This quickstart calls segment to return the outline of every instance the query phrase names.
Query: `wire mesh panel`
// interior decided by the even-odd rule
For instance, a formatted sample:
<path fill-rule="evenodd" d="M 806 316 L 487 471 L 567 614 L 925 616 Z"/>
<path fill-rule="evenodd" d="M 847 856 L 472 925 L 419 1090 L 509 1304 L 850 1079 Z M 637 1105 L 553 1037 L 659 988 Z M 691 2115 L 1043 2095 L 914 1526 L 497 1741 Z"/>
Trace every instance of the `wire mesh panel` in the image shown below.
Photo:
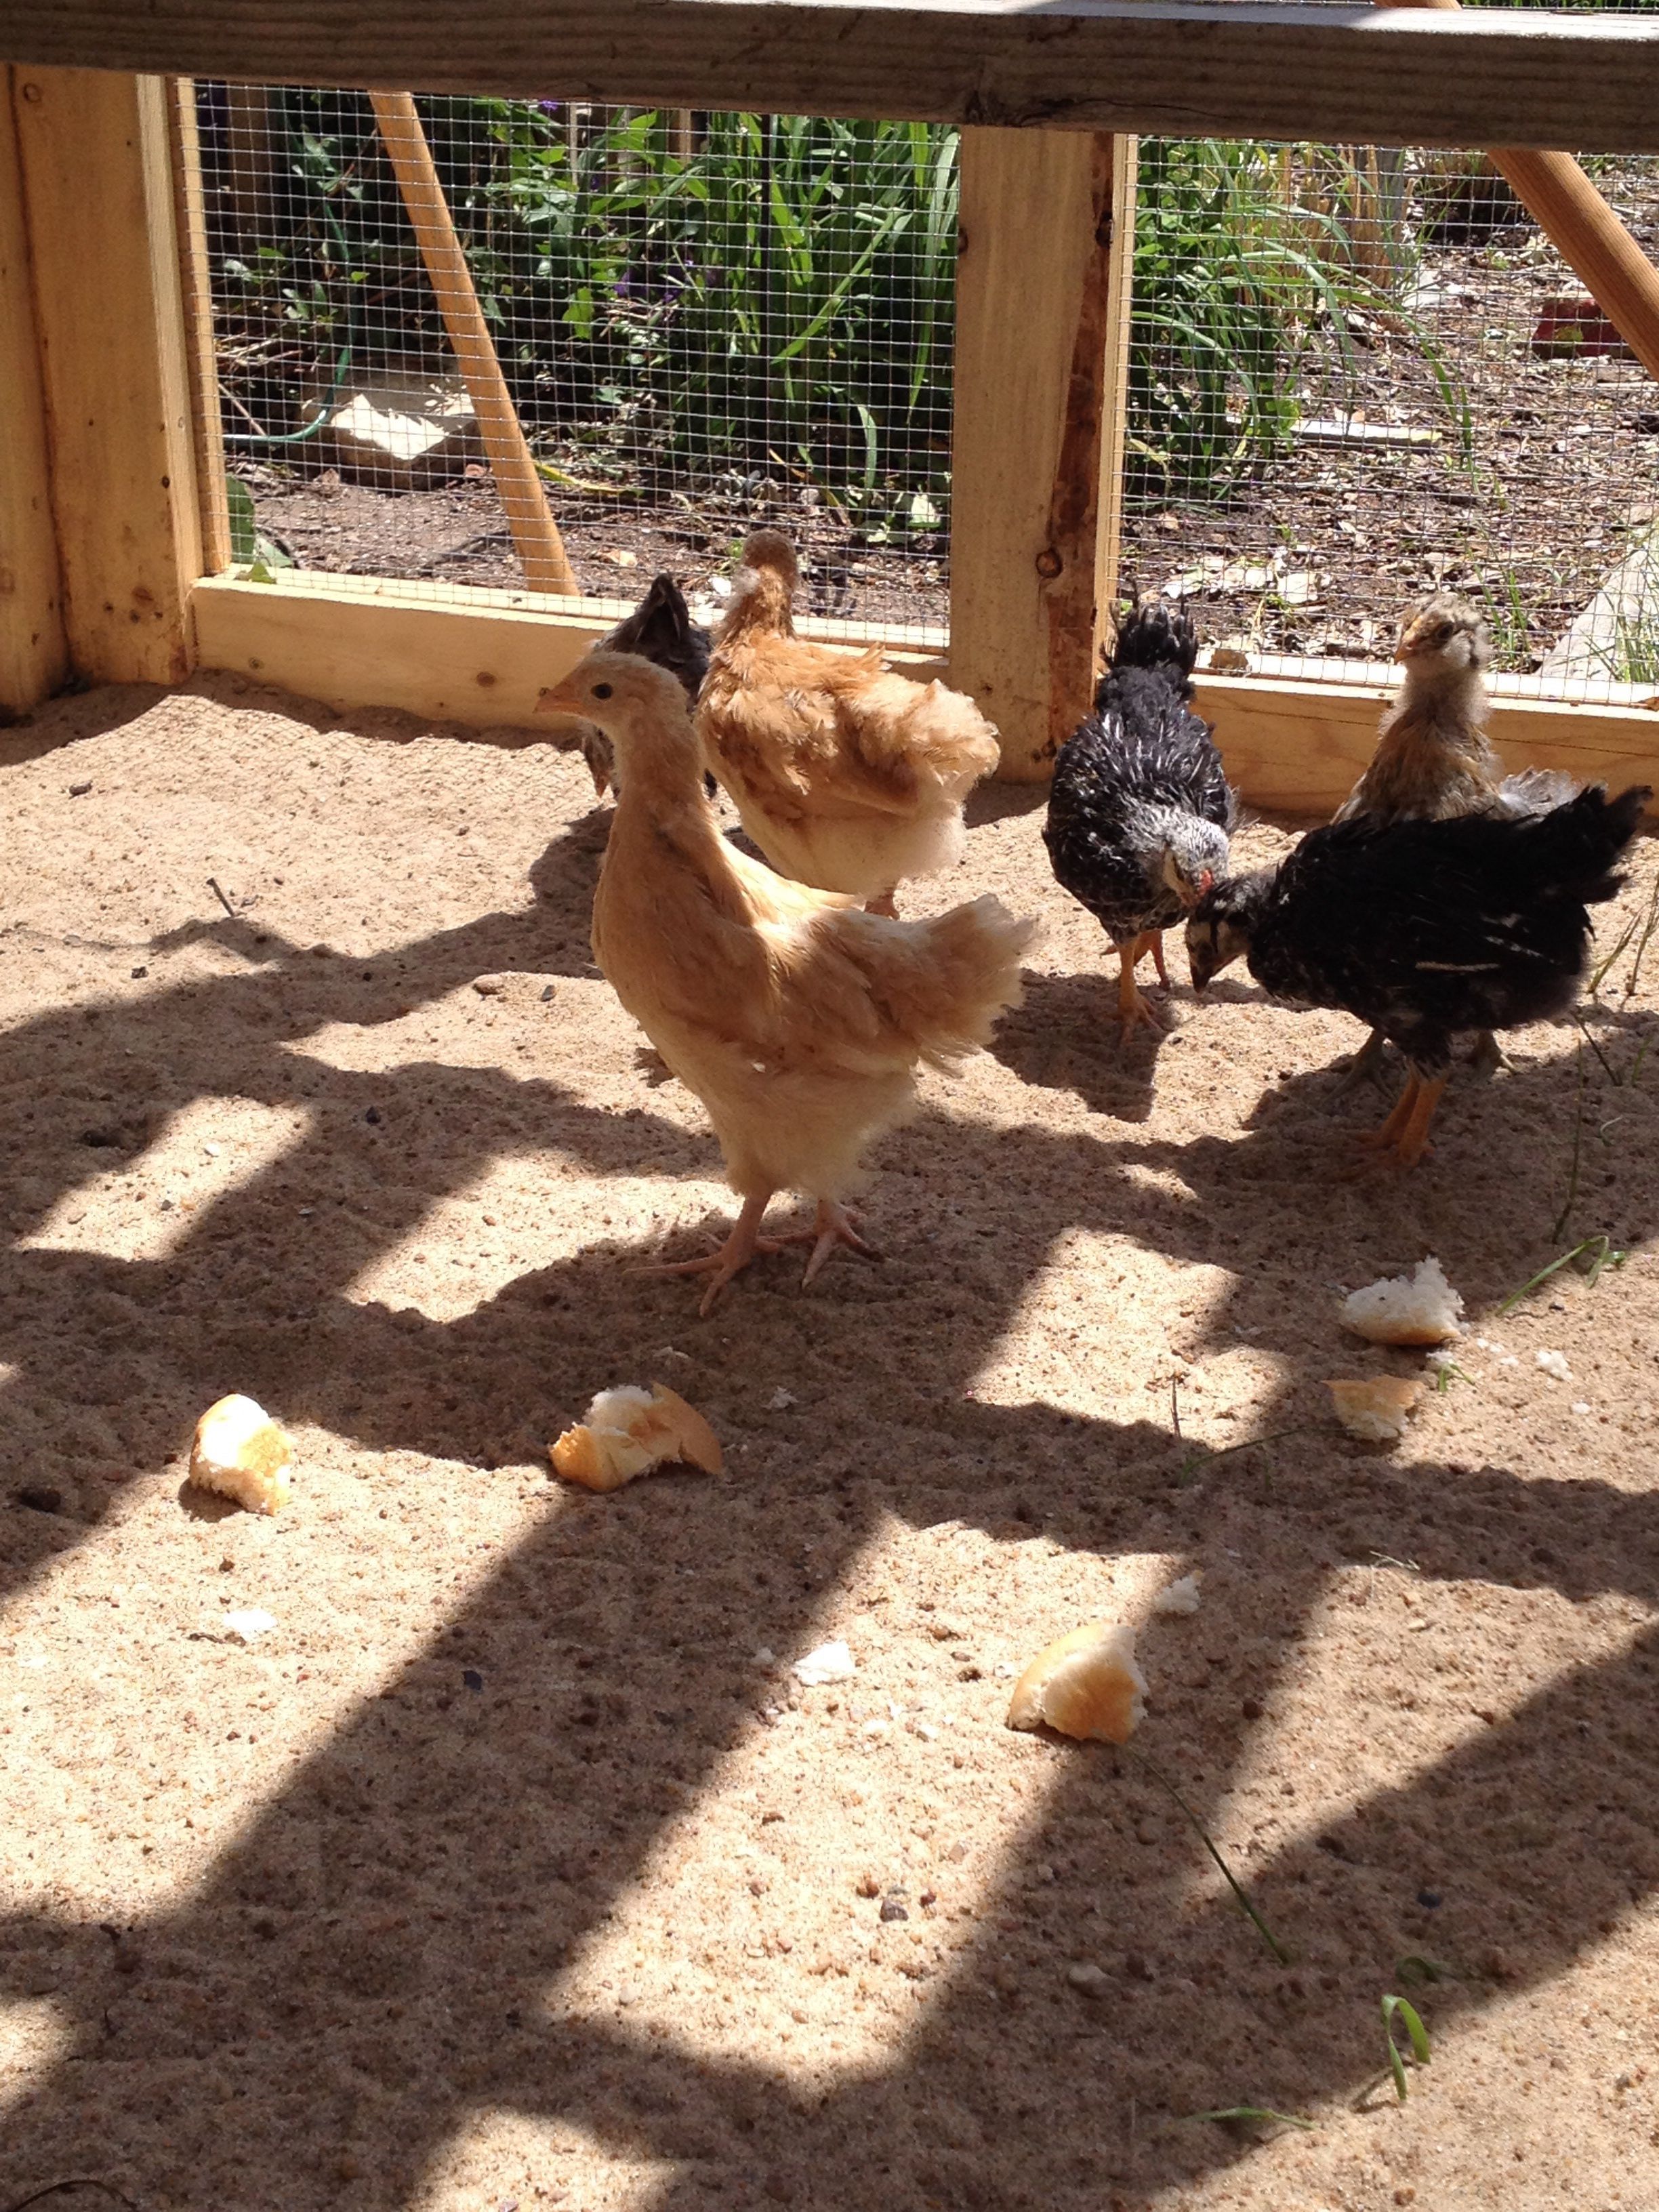
<path fill-rule="evenodd" d="M 1405 606 L 1440 586 L 1480 603 L 1494 632 L 1495 665 L 1542 696 L 1611 698 L 1620 684 L 1659 684 L 1659 392 L 1484 155 L 1168 140 L 1143 143 L 1124 586 L 1184 599 L 1223 665 L 1332 674 L 1329 662 L 1386 659 Z M 1597 182 L 1650 253 L 1659 251 L 1659 162 L 1644 157 L 1593 163 Z"/>
<path fill-rule="evenodd" d="M 737 539 L 759 520 L 780 522 L 804 548 L 812 611 L 893 626 L 945 619 L 956 198 L 956 134 L 932 126 L 445 98 L 418 101 L 417 150 L 430 149 L 432 191 L 412 190 L 409 146 L 361 94 L 204 85 L 198 95 L 218 356 L 240 556 L 404 580 L 415 592 L 458 582 L 554 588 L 553 532 L 586 592 L 626 598 L 659 566 L 716 593 Z M 1187 602 L 1218 665 L 1313 674 L 1388 658 L 1403 609 L 1437 585 L 1475 598 L 1492 624 L 1498 666 L 1540 696 L 1606 699 L 1659 680 L 1659 393 L 1484 155 L 1235 142 L 1146 140 L 1140 153 L 1123 584 Z M 1592 163 L 1596 179 L 1650 253 L 1659 254 L 1659 161 L 1620 157 Z"/>
<path fill-rule="evenodd" d="M 899 624 L 942 618 L 949 489 L 951 316 L 956 231 L 955 137 L 921 125 L 424 97 L 411 131 L 354 93 L 204 85 L 198 95 L 221 380 L 245 549 L 304 566 L 440 583 L 537 584 L 538 500 L 554 514 L 583 589 L 617 597 L 662 566 L 698 587 L 714 579 L 747 527 L 780 522 L 803 546 L 814 611 Z M 509 419 L 528 448 L 528 471 L 503 472 L 481 382 L 497 362 Z M 410 197 L 410 143 L 429 154 L 441 198 Z"/>

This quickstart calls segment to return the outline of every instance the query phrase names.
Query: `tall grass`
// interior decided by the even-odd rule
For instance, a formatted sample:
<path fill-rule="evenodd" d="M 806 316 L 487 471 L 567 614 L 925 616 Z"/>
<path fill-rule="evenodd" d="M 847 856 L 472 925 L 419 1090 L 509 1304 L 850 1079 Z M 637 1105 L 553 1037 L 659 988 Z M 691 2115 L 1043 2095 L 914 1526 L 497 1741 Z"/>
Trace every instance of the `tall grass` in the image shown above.
<path fill-rule="evenodd" d="M 950 367 L 957 222 L 957 133 L 935 125 L 732 114 L 676 117 L 479 99 L 422 101 L 428 137 L 520 411 L 538 450 L 613 488 L 705 487 L 722 475 L 789 479 L 843 507 L 866 537 L 940 526 L 949 498 Z M 1310 353 L 1322 348 L 1323 377 L 1359 386 L 1351 319 L 1382 310 L 1399 257 L 1376 247 L 1377 211 L 1324 161 L 1242 142 L 1143 143 L 1130 378 L 1129 490 L 1142 498 L 1218 495 L 1290 446 Z M 365 100 L 357 94 L 291 89 L 270 94 L 278 174 L 268 206 L 235 211 L 231 193 L 210 190 L 223 372 L 238 435 L 273 450 L 303 428 L 307 399 L 328 388 L 340 362 L 445 364 L 443 331 Z M 226 173 L 222 88 L 204 88 L 203 118 L 210 186 Z"/>

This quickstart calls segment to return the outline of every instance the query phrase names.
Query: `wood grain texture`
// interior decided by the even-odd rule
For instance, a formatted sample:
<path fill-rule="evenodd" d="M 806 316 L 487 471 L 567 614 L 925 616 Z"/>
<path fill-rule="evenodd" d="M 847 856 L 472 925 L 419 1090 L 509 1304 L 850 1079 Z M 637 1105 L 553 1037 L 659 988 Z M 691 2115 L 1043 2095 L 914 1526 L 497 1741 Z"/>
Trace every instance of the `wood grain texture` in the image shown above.
<path fill-rule="evenodd" d="M 0 720 L 23 714 L 58 689 L 69 672 L 56 540 L 52 514 L 46 423 L 38 356 L 26 216 L 9 70 L 0 69 L 0 424 L 4 426 L 5 457 L 0 465 Z"/>
<path fill-rule="evenodd" d="M 52 508 L 63 577 L 65 623 L 71 665 L 88 681 L 180 681 L 191 669 L 187 593 L 203 568 L 184 306 L 179 275 L 167 90 L 163 81 L 100 71 L 20 71 L 15 110 L 25 187 L 51 458 Z"/>
<path fill-rule="evenodd" d="M 1291 681 L 1274 678 L 1198 677 L 1196 709 L 1212 723 L 1229 775 L 1249 805 L 1266 811 L 1328 817 L 1346 797 L 1372 755 L 1382 712 L 1397 688 L 1396 672 L 1379 670 L 1376 684 Z M 1584 781 L 1605 781 L 1615 792 L 1636 782 L 1659 788 L 1659 714 L 1629 707 L 1573 705 L 1498 696 L 1493 700 L 1490 734 L 1508 771 L 1539 767 L 1564 769 Z"/>
<path fill-rule="evenodd" d="M 1106 580 L 1109 501 L 1103 491 L 1103 423 L 1122 319 L 1110 288 L 1127 266 L 1114 252 L 1113 185 L 1127 171 L 1111 137 L 1098 134 L 973 130 L 963 135 L 955 364 L 951 584 L 952 678 L 998 727 L 1004 780 L 1044 780 L 1060 745 L 1088 708 Z"/>
<path fill-rule="evenodd" d="M 0 22 L 0 56 L 23 62 L 281 82 L 579 98 L 636 105 L 727 108 L 1186 135 L 1247 135 L 1383 143 L 1638 150 L 1659 147 L 1659 21 L 1595 14 L 1552 16 L 1519 9 L 1448 15 L 1412 9 L 1203 4 L 1203 0 L 975 0 L 946 7 L 920 0 L 562 0 L 533 7 L 506 0 L 289 0 L 282 7 L 201 0 L 9 0 Z"/>
<path fill-rule="evenodd" d="M 234 554 L 227 494 L 227 478 L 194 82 L 175 78 L 168 82 L 170 139 L 191 419 L 197 472 L 202 571 L 211 575 L 229 568 Z"/>
<path fill-rule="evenodd" d="M 633 608 L 633 601 L 569 599 L 550 603 L 535 595 L 453 586 L 440 599 L 412 594 L 380 581 L 285 574 L 276 585 L 254 585 L 228 578 L 204 580 L 193 593 L 194 627 L 200 665 L 233 672 L 319 701 L 337 710 L 380 705 L 484 731 L 494 743 L 521 745 L 552 737 L 558 724 L 537 710 L 538 698 Z M 945 673 L 941 645 L 889 645 L 890 665 L 921 679 Z M 797 626 L 803 635 L 821 635 L 826 625 L 801 619 Z"/>

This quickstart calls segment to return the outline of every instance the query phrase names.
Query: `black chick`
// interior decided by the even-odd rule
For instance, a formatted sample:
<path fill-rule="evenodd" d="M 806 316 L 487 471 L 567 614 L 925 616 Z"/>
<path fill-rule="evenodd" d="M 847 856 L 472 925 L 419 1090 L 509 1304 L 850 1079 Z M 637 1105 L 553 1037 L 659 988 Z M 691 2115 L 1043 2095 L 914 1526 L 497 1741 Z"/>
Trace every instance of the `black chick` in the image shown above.
<path fill-rule="evenodd" d="M 1251 973 L 1273 996 L 1297 1006 L 1340 1008 L 1371 1024 L 1403 1052 L 1411 1079 L 1392 1115 L 1365 1142 L 1393 1152 L 1401 1167 L 1417 1163 L 1446 1080 L 1454 1036 L 1464 1031 L 1496 1031 L 1559 1016 L 1571 1002 L 1586 963 L 1591 927 L 1585 906 L 1611 899 L 1621 883 L 1613 866 L 1632 836 L 1650 790 L 1634 787 L 1610 802 L 1600 785 L 1545 814 L 1517 818 L 1490 814 L 1383 823 L 1364 815 L 1310 832 L 1280 866 L 1217 884 L 1196 907 L 1186 931 L 1194 988 L 1201 991 L 1220 969 L 1243 952 Z"/>
<path fill-rule="evenodd" d="M 1101 923 L 1120 954 L 1119 1012 L 1127 1038 L 1138 1023 L 1160 1026 L 1134 984 L 1134 969 L 1143 953 L 1152 953 L 1160 981 L 1167 985 L 1161 934 L 1226 873 L 1230 836 L 1238 812 L 1208 725 L 1190 708 L 1198 641 L 1190 622 L 1154 602 L 1137 608 L 1121 624 L 1112 658 L 1095 695 L 1094 710 L 1059 751 L 1044 835 L 1054 876 Z"/>
<path fill-rule="evenodd" d="M 603 649 L 637 654 L 678 677 L 694 707 L 708 668 L 711 647 L 710 633 L 692 622 L 684 598 L 674 579 L 665 574 L 657 574 L 635 611 L 599 642 Z M 617 783 L 614 757 L 610 742 L 594 725 L 582 724 L 579 741 L 599 798 Z M 712 798 L 715 787 L 712 778 L 705 776 L 705 787 Z"/>

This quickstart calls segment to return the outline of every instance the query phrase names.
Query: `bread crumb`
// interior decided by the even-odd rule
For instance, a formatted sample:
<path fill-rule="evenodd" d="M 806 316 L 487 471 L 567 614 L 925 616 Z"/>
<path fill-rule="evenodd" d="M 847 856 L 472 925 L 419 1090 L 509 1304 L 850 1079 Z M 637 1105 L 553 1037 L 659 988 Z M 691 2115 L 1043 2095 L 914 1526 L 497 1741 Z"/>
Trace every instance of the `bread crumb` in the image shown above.
<path fill-rule="evenodd" d="M 1409 1275 L 1381 1279 L 1352 1293 L 1343 1301 L 1339 1316 L 1344 1326 L 1369 1340 L 1378 1343 L 1422 1346 L 1439 1344 L 1462 1334 L 1462 1298 L 1449 1285 L 1438 1260 L 1431 1255 L 1422 1260 Z"/>
<path fill-rule="evenodd" d="M 623 1386 L 595 1395 L 585 1424 L 566 1430 L 549 1449 L 553 1466 L 559 1474 L 591 1490 L 606 1492 L 662 1464 L 682 1462 L 709 1473 L 719 1473 L 724 1465 L 721 1448 L 708 1422 L 679 1395 L 659 1382 L 647 1390 L 638 1386 Z"/>
<path fill-rule="evenodd" d="M 1572 1380 L 1570 1366 L 1566 1356 L 1558 1350 L 1540 1350 L 1534 1354 L 1536 1366 L 1554 1379 L 1565 1382 Z"/>
<path fill-rule="evenodd" d="M 1425 1389 L 1424 1382 L 1385 1376 L 1364 1379 L 1330 1380 L 1328 1383 L 1339 1419 L 1350 1434 L 1369 1442 L 1395 1442 L 1403 1436 L 1407 1421 L 1415 1414 Z"/>
<path fill-rule="evenodd" d="M 292 1446 L 286 1434 L 253 1399 L 233 1393 L 216 1401 L 198 1420 L 192 1444 L 188 1480 L 198 1486 L 232 1498 L 248 1510 L 272 1516 L 287 1503 L 291 1493 Z"/>
<path fill-rule="evenodd" d="M 1030 1663 L 1015 1685 L 1006 1723 L 1012 1729 L 1030 1730 L 1044 1724 L 1076 1739 L 1125 1743 L 1144 1717 L 1146 1684 L 1135 1658 L 1133 1629 L 1097 1621 L 1079 1627 L 1052 1643 Z"/>
<path fill-rule="evenodd" d="M 1153 1597 L 1151 1609 L 1155 1613 L 1175 1614 L 1191 1614 L 1198 1611 L 1200 1601 L 1199 1586 L 1201 1580 L 1201 1571 L 1195 1571 L 1166 1586 Z"/>

